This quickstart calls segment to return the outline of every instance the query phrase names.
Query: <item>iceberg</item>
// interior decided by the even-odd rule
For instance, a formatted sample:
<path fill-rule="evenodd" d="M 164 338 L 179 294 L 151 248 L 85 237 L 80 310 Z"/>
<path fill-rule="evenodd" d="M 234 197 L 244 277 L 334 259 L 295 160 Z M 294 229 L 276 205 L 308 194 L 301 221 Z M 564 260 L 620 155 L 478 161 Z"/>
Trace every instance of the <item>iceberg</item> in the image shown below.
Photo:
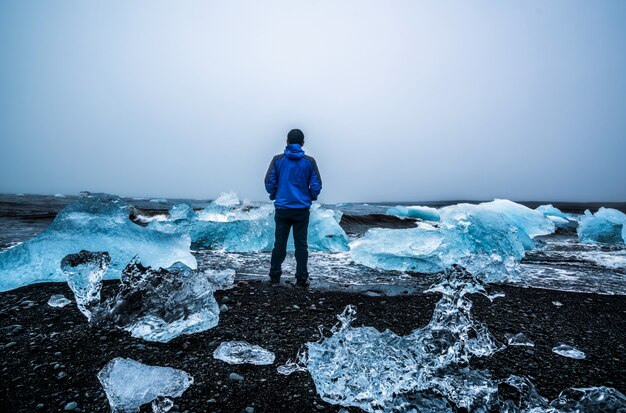
<path fill-rule="evenodd" d="M 562 343 L 552 349 L 553 352 L 564 357 L 576 359 L 585 359 L 586 357 L 585 353 L 569 345 Z"/>
<path fill-rule="evenodd" d="M 92 252 L 83 250 L 78 253 L 67 255 L 61 262 L 61 268 L 66 275 L 68 285 L 74 294 L 78 309 L 90 320 L 91 319 L 92 309 L 100 303 L 100 295 L 103 275 L 108 269 L 111 260 L 108 252 Z"/>
<path fill-rule="evenodd" d="M 184 392 L 194 381 L 192 376 L 182 370 L 166 367 L 146 365 L 131 359 L 117 357 L 107 363 L 97 376 L 107 396 L 112 412 L 117 413 L 130 413 L 139 412 L 142 405 L 163 397 L 180 397 Z M 168 403 L 160 402 L 160 407 L 165 407 Z"/>
<path fill-rule="evenodd" d="M 207 330 L 216 326 L 219 320 L 219 307 L 213 295 L 216 289 L 223 288 L 234 279 L 234 270 L 207 273 L 197 272 L 179 262 L 166 269 L 153 269 L 142 265 L 136 256 L 121 273 L 121 281 L 117 293 L 95 307 L 92 311 L 91 323 L 95 325 L 112 325 L 130 332 L 132 336 L 146 340 L 166 343 L 183 334 L 191 334 Z"/>
<path fill-rule="evenodd" d="M 617 244 L 626 243 L 626 214 L 614 209 L 601 207 L 594 215 L 588 209 L 584 212 L 577 230 L 578 236 L 581 242 L 586 243 L 613 244 Z"/>
<path fill-rule="evenodd" d="M 578 226 L 578 222 L 573 215 L 567 214 L 562 212 L 551 204 L 543 205 L 536 208 L 536 210 L 544 214 L 548 218 L 553 221 L 557 228 L 575 228 Z"/>
<path fill-rule="evenodd" d="M 274 364 L 275 355 L 271 352 L 259 346 L 250 344 L 242 341 L 232 341 L 230 342 L 224 342 L 220 344 L 213 354 L 214 358 L 230 364 L 243 364 L 266 365 Z"/>
<path fill-rule="evenodd" d="M 167 267 L 178 261 L 182 262 L 192 268 L 196 268 L 197 263 L 190 251 L 190 238 L 184 234 L 169 234 L 142 227 L 129 220 L 129 205 L 119 197 L 105 194 L 95 194 L 83 192 L 75 201 L 64 208 L 41 234 L 15 247 L 0 253 L 0 292 L 37 282 L 56 281 L 64 281 L 65 277 L 60 267 L 61 260 L 67 255 L 76 253 L 82 250 L 97 251 L 107 251 L 111 259 L 109 270 L 102 276 L 106 279 L 119 277 L 119 273 L 136 254 L 140 255 L 147 265 L 158 267 Z"/>
<path fill-rule="evenodd" d="M 436 226 L 426 223 L 420 223 L 417 228 L 401 229 L 386 229 L 376 228 L 370 229 L 364 236 L 350 243 L 351 255 L 356 263 L 379 269 L 433 273 L 440 272 L 456 264 L 461 265 L 473 273 L 485 276 L 487 281 L 495 281 L 515 274 L 517 264 L 524 256 L 526 251 L 535 247 L 533 237 L 554 232 L 555 225 L 543 214 L 507 200 L 497 200 L 492 202 L 476 205 L 460 204 L 439 209 L 441 220 Z"/>
<path fill-rule="evenodd" d="M 51 296 L 47 303 L 49 306 L 58 308 L 63 307 L 71 303 L 71 300 L 67 299 L 64 295 L 60 294 L 56 294 Z"/>
<path fill-rule="evenodd" d="M 407 206 L 397 205 L 397 206 L 387 209 L 386 214 L 391 215 L 397 216 L 403 218 L 405 217 L 430 221 L 439 221 L 440 217 L 437 209 L 429 207 L 421 206 Z"/>
<path fill-rule="evenodd" d="M 187 204 L 175 205 L 169 212 L 169 219 L 162 221 L 152 220 L 147 228 L 170 234 L 190 235 L 193 249 L 222 250 L 228 252 L 248 252 L 269 251 L 273 248 L 275 226 L 274 219 L 274 209 L 271 204 L 254 205 L 250 204 L 241 204 L 234 193 L 225 193 L 201 211 L 196 212 Z M 339 224 L 342 212 L 321 208 L 319 204 L 314 204 L 311 208 L 308 237 L 309 251 L 330 251 L 334 252 L 347 251 L 349 242 L 347 235 Z M 292 237 L 287 249 L 294 250 Z"/>

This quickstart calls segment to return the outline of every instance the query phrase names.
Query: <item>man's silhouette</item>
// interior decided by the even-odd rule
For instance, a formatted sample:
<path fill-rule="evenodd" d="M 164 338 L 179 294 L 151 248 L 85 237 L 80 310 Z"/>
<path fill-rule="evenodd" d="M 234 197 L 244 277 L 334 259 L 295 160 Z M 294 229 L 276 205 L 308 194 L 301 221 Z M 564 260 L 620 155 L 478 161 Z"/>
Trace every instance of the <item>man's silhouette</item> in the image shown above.
<path fill-rule="evenodd" d="M 309 218 L 309 211 L 312 201 L 316 200 L 322 188 L 321 176 L 314 158 L 306 156 L 302 148 L 304 144 L 304 135 L 300 129 L 293 129 L 288 133 L 287 144 L 283 154 L 276 155 L 271 162 L 265 177 L 265 186 L 271 200 L 274 200 L 276 229 L 274 246 L 271 259 L 270 278 L 271 283 L 279 283 L 282 272 L 281 267 L 286 255 L 286 249 L 289 233 L 292 226 L 295 248 L 295 257 L 297 262 L 296 273 L 296 285 L 304 288 L 308 287 L 308 271 L 307 267 L 308 253 L 307 237 Z"/>

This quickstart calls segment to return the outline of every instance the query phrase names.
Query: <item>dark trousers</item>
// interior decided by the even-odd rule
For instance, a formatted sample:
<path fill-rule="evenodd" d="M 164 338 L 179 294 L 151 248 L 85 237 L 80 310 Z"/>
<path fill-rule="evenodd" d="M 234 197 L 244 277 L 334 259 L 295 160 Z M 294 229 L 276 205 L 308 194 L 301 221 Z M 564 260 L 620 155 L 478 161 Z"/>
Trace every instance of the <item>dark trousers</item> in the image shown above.
<path fill-rule="evenodd" d="M 297 264 L 295 277 L 299 280 L 306 280 L 308 276 L 307 264 L 308 258 L 308 245 L 307 241 L 309 218 L 309 209 L 275 209 L 275 240 L 271 258 L 270 278 L 275 279 L 279 279 L 282 273 L 281 267 L 286 255 L 286 250 L 289 233 L 292 226 L 295 248 L 295 256 Z"/>

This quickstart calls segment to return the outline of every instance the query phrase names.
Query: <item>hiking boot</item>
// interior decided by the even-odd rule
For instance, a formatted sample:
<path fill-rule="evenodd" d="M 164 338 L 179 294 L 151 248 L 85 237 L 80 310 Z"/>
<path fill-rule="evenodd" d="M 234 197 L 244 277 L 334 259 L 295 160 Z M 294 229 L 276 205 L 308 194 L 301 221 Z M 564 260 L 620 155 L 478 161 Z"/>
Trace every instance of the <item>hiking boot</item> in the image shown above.
<path fill-rule="evenodd" d="M 309 287 L 310 283 L 308 279 L 297 279 L 296 283 L 296 287 L 304 289 L 306 289 Z"/>
<path fill-rule="evenodd" d="M 270 277 L 269 282 L 273 285 L 279 285 L 280 283 L 280 277 Z"/>

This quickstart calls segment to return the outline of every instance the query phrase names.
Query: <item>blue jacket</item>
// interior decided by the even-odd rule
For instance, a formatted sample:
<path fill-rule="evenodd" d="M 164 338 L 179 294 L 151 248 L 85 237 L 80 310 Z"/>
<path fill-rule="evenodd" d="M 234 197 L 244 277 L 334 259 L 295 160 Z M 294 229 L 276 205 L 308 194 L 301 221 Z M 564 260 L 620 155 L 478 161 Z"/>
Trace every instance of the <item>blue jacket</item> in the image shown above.
<path fill-rule="evenodd" d="M 271 200 L 275 200 L 274 204 L 276 209 L 310 208 L 312 201 L 316 200 L 322 188 L 322 183 L 320 174 L 315 159 L 305 154 L 300 144 L 288 144 L 285 149 L 283 154 L 276 155 L 271 162 L 265 177 L 265 186 Z"/>

